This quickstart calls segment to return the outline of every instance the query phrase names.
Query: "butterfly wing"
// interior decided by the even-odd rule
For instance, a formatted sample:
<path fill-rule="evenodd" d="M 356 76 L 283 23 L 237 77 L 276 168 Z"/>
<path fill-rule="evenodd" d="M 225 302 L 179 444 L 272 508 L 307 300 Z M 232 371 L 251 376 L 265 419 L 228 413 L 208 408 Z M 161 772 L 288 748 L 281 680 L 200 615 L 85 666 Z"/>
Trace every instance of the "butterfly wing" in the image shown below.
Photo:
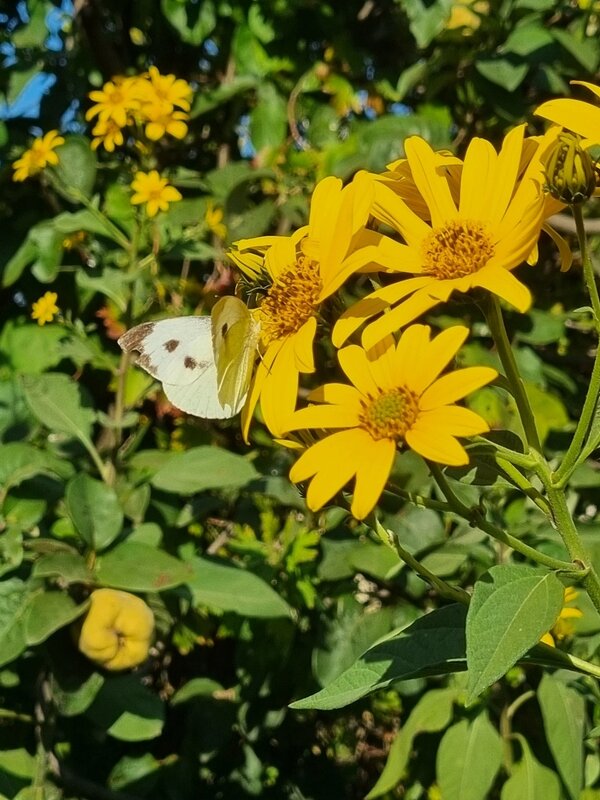
<path fill-rule="evenodd" d="M 217 377 L 217 388 L 220 402 L 238 410 L 242 408 L 246 399 L 256 358 L 259 333 L 259 327 L 245 303 L 236 297 L 230 296 L 219 299 L 211 311 L 213 350 L 215 354 Z"/>
<path fill-rule="evenodd" d="M 161 382 L 167 398 L 178 408 L 195 416 L 212 419 L 229 418 L 238 412 L 229 404 L 221 403 L 217 390 L 217 374 L 212 344 L 211 321 L 209 317 L 190 316 L 144 323 L 133 328 L 120 337 L 118 343 L 124 351 L 137 353 L 137 363 L 151 375 Z"/>

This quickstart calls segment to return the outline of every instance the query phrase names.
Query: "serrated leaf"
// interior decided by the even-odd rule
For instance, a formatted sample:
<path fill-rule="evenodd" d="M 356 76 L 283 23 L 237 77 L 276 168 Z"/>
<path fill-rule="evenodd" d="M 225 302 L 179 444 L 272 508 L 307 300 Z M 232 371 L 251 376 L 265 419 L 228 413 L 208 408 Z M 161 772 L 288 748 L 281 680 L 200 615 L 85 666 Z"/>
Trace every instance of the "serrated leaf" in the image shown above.
<path fill-rule="evenodd" d="M 75 528 L 85 543 L 95 550 L 103 550 L 114 541 L 121 531 L 124 517 L 117 495 L 114 489 L 82 472 L 71 480 L 67 486 L 65 497 L 67 511 Z"/>
<path fill-rule="evenodd" d="M 468 688 L 470 701 L 505 673 L 552 627 L 561 609 L 563 600 L 563 585 L 554 574 L 523 565 L 492 567 L 487 574 L 476 583 L 467 618 L 467 658 L 469 674 Z"/>
<path fill-rule="evenodd" d="M 511 775 L 502 788 L 501 800 L 550 800 L 561 800 L 560 782 L 558 776 L 548 768 L 539 763 L 532 753 L 526 740 L 519 734 L 515 734 L 521 745 L 523 753 L 521 761 L 515 766 Z"/>
<path fill-rule="evenodd" d="M 290 704 L 293 709 L 315 708 L 326 710 L 343 707 L 373 691 L 387 686 L 394 681 L 429 675 L 442 674 L 464 670 L 466 658 L 464 632 L 466 609 L 463 605 L 454 604 L 436 610 L 422 617 L 401 631 L 368 649 L 350 668 L 319 692 Z"/>
<path fill-rule="evenodd" d="M 585 717 L 585 703 L 583 697 L 576 691 L 549 673 L 545 673 L 538 687 L 537 693 L 544 723 L 546 738 L 556 765 L 572 800 L 578 800 L 583 784 L 584 749 L 583 744 Z"/>
<path fill-rule="evenodd" d="M 151 480 L 151 484 L 156 488 L 166 491 L 184 495 L 189 495 L 209 489 L 228 489 L 241 488 L 259 475 L 250 461 L 234 453 L 213 446 L 199 446 L 182 453 L 175 453 L 160 467 Z"/>
<path fill-rule="evenodd" d="M 394 789 L 403 776 L 408 765 L 411 754 L 414 739 L 421 733 L 431 733 L 443 730 L 452 719 L 453 707 L 459 693 L 459 689 L 451 688 L 430 690 L 421 698 L 398 732 L 391 746 L 385 766 L 376 784 L 367 796 L 365 800 L 372 800 Z"/>
<path fill-rule="evenodd" d="M 436 768 L 438 782 L 443 796 L 445 800 L 485 800 L 502 762 L 502 740 L 484 712 L 472 722 L 462 720 L 448 730 L 443 737 L 438 750 Z"/>
<path fill-rule="evenodd" d="M 125 541 L 99 556 L 96 561 L 94 571 L 95 578 L 100 585 L 132 591 L 160 591 L 177 586 L 193 578 L 193 571 L 190 566 L 164 551 L 139 542 Z"/>
<path fill-rule="evenodd" d="M 237 613 L 246 617 L 254 617 L 273 618 L 290 616 L 291 610 L 287 603 L 264 581 L 252 572 L 212 560 L 196 557 L 189 562 L 194 574 L 186 581 L 192 593 L 194 606 L 203 605 Z"/>

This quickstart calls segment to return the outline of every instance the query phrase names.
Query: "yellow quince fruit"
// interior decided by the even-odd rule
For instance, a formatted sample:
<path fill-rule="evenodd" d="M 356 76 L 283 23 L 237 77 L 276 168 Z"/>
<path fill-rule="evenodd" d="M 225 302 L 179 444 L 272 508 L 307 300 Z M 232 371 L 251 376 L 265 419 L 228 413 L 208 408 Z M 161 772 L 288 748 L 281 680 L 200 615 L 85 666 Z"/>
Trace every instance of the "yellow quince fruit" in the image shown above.
<path fill-rule="evenodd" d="M 79 632 L 78 641 L 78 648 L 84 655 L 104 668 L 112 671 L 128 669 L 136 666 L 143 662 L 147 657 L 154 628 L 154 617 L 150 608 L 138 597 L 127 592 L 105 588 L 94 590 L 90 597 L 91 604 Z"/>

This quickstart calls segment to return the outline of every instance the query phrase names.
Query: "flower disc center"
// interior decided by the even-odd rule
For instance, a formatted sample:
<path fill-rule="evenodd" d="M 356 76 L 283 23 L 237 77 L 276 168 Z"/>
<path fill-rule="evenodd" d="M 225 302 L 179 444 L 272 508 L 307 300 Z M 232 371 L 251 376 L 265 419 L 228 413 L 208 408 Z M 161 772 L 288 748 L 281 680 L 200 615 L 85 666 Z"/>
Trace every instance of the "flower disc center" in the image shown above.
<path fill-rule="evenodd" d="M 443 227 L 434 228 L 431 233 L 423 242 L 423 272 L 440 280 L 456 279 L 476 273 L 488 263 L 495 251 L 493 240 L 487 226 L 479 220 L 458 219 L 447 222 Z"/>
<path fill-rule="evenodd" d="M 319 304 L 319 300 L 322 284 L 318 263 L 300 254 L 294 267 L 280 274 L 269 288 L 260 305 L 261 334 L 265 344 L 297 332 L 314 313 Z"/>
<path fill-rule="evenodd" d="M 397 387 L 381 394 L 364 405 L 360 417 L 361 426 L 376 440 L 385 439 L 402 440 L 417 418 L 418 414 L 418 397 L 404 387 Z"/>

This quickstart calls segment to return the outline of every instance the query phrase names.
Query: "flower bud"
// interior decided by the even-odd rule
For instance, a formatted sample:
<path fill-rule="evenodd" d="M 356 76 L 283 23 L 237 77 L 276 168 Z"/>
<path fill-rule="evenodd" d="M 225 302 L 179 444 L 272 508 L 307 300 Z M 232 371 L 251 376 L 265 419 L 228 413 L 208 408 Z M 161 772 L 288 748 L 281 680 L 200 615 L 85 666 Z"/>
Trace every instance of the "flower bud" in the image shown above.
<path fill-rule="evenodd" d="M 545 173 L 548 190 L 553 197 L 568 205 L 581 204 L 592 196 L 596 187 L 596 175 L 594 162 L 591 156 L 581 145 L 581 138 L 571 133 L 563 132 L 557 138 L 555 145 L 549 154 Z"/>

